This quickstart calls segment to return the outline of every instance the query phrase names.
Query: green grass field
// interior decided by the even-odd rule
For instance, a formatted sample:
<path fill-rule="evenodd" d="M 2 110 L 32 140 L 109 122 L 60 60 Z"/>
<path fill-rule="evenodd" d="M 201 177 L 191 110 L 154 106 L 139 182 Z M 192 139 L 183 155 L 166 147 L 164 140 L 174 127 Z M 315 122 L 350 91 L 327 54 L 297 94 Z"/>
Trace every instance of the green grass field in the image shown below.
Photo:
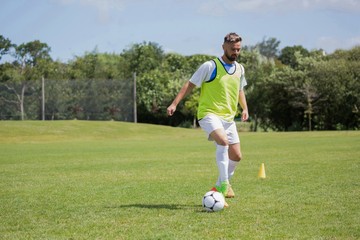
<path fill-rule="evenodd" d="M 360 239 L 360 131 L 346 132 L 240 133 L 244 158 L 236 171 L 232 184 L 237 197 L 228 201 L 230 208 L 216 213 L 202 212 L 201 202 L 203 194 L 211 188 L 217 177 L 217 171 L 214 155 L 215 148 L 212 143 L 206 141 L 204 133 L 199 129 L 186 129 L 140 124 L 112 122 L 66 121 L 2 121 L 0 127 L 0 239 Z M 267 179 L 261 180 L 257 176 L 261 163 L 265 163 Z"/>

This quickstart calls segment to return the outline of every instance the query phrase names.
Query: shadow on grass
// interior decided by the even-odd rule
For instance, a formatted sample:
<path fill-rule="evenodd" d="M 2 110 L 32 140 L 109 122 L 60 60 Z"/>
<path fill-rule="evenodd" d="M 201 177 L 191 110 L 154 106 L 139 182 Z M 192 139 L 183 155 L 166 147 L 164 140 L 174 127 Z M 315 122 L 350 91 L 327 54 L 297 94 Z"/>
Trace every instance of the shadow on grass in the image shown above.
<path fill-rule="evenodd" d="M 201 206 L 197 205 L 191 205 L 173 204 L 127 204 L 129 205 L 110 206 L 106 207 L 109 208 L 134 208 L 153 209 L 159 209 L 178 210 L 195 210 L 193 211 L 201 210 Z"/>

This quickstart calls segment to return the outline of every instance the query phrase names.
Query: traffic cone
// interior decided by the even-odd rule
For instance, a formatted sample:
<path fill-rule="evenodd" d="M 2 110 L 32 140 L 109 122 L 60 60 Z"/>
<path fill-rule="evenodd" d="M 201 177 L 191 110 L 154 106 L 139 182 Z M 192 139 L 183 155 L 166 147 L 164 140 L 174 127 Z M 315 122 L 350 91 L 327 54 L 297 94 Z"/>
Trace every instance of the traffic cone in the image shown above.
<path fill-rule="evenodd" d="M 259 171 L 258 176 L 259 178 L 264 179 L 266 178 L 265 167 L 264 163 L 262 163 Z"/>

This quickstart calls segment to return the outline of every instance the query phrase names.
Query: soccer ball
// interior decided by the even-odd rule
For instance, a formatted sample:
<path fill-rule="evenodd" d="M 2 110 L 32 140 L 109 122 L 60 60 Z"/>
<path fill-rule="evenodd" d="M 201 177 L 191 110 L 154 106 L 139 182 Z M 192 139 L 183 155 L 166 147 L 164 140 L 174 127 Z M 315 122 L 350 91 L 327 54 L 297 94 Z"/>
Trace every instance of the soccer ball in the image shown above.
<path fill-rule="evenodd" d="M 205 210 L 209 212 L 214 212 L 222 210 L 224 207 L 225 200 L 222 194 L 218 192 L 214 191 L 208 191 L 203 197 L 202 201 L 202 205 Z"/>

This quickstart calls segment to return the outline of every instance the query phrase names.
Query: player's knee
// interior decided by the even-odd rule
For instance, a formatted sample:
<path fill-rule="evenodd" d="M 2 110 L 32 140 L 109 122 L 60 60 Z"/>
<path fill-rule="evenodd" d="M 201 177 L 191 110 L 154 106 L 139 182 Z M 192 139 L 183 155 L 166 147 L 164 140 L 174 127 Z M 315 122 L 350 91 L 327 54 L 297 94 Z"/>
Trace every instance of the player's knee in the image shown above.
<path fill-rule="evenodd" d="M 242 158 L 242 154 L 241 153 L 237 153 L 237 155 L 236 153 L 232 160 L 235 161 L 240 161 Z"/>
<path fill-rule="evenodd" d="M 228 146 L 229 144 L 228 140 L 226 139 L 219 139 L 215 142 L 219 145 L 224 146 Z"/>
<path fill-rule="evenodd" d="M 240 161 L 242 159 L 242 155 L 241 152 L 233 152 L 229 153 L 229 158 L 234 161 Z"/>
<path fill-rule="evenodd" d="M 242 160 L 242 156 L 241 151 L 237 157 L 238 161 Z"/>

